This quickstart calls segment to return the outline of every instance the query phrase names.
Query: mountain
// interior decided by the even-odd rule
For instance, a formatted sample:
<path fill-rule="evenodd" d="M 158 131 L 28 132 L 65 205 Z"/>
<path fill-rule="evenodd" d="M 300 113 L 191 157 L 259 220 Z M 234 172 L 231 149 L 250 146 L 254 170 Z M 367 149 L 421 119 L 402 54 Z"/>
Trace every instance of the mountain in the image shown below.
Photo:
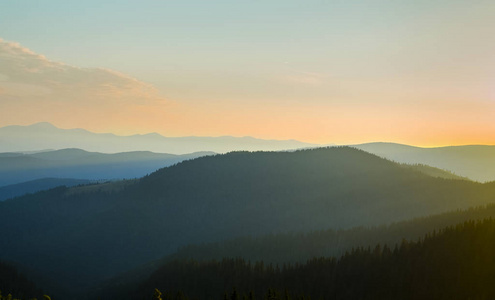
<path fill-rule="evenodd" d="M 93 133 L 83 129 L 60 129 L 49 123 L 38 123 L 28 126 L 13 125 L 0 128 L 0 152 L 32 151 L 42 149 L 50 149 L 79 148 L 89 151 L 109 153 L 139 151 L 143 150 L 162 153 L 185 154 L 193 152 L 208 151 L 222 153 L 239 150 L 253 151 L 258 150 L 273 151 L 314 147 L 319 145 L 300 142 L 295 140 L 266 140 L 249 137 L 234 137 L 230 136 L 214 137 L 165 137 L 156 133 L 127 136 L 120 136 L 108 133 Z"/>
<path fill-rule="evenodd" d="M 354 147 L 397 162 L 409 164 L 423 164 L 450 171 L 460 176 L 466 177 L 481 182 L 495 181 L 495 146 L 487 145 L 477 145 L 455 146 L 431 148 L 424 148 L 398 144 L 390 143 L 367 143 L 369 144 L 352 145 Z"/>
<path fill-rule="evenodd" d="M 84 185 L 93 183 L 97 183 L 97 181 L 84 179 L 60 178 L 44 178 L 6 186 L 0 187 L 0 201 L 30 193 L 39 192 L 37 191 L 45 190 L 60 186 L 65 186 L 69 187 L 79 185 Z"/>
<path fill-rule="evenodd" d="M 178 247 L 193 243 L 213 242 L 246 235 L 256 236 L 284 232 L 305 232 L 330 228 L 334 229 L 376 225 L 490 203 L 494 200 L 495 185 L 459 180 L 436 178 L 360 150 L 346 147 L 334 147 L 291 152 L 234 152 L 223 155 L 207 156 L 185 161 L 130 182 L 68 188 L 62 187 L 0 202 L 0 234 L 5 242 L 0 249 L 0 257 L 29 266 L 69 287 L 83 289 L 128 270 L 176 251 Z"/>
<path fill-rule="evenodd" d="M 61 150 L 39 152 L 31 154 L 15 153 L 0 153 L 0 186 L 14 184 L 44 178 L 74 178 L 90 180 L 113 179 L 134 178 L 141 177 L 163 167 L 172 165 L 184 160 L 191 159 L 202 156 L 215 154 L 211 152 L 201 152 L 179 155 L 141 151 L 110 154 L 94 152 L 89 152 L 79 149 L 63 149 Z M 0 198 L 4 198 L 7 195 L 2 193 L 0 189 Z"/>

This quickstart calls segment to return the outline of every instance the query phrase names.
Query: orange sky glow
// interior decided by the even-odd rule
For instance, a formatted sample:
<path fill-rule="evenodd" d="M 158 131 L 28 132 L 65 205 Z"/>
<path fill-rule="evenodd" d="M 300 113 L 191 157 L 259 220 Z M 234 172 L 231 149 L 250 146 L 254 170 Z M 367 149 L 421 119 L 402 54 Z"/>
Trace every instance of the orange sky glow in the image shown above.
<path fill-rule="evenodd" d="M 495 144 L 495 5 L 492 1 L 479 1 L 468 5 L 460 1 L 354 1 L 328 2 L 309 1 L 305 6 L 297 1 L 275 1 L 269 3 L 207 4 L 195 1 L 194 9 L 182 3 L 144 1 L 140 4 L 123 3 L 122 11 L 115 12 L 112 5 L 103 4 L 91 12 L 92 18 L 80 18 L 77 12 L 88 4 L 61 2 L 27 9 L 20 1 L 5 6 L 0 15 L 0 126 L 49 122 L 60 128 L 82 128 L 95 132 L 109 132 L 121 135 L 156 132 L 166 136 L 250 136 L 266 139 L 291 139 L 320 144 L 353 144 L 379 141 L 394 142 L 426 147 L 473 144 Z"/>

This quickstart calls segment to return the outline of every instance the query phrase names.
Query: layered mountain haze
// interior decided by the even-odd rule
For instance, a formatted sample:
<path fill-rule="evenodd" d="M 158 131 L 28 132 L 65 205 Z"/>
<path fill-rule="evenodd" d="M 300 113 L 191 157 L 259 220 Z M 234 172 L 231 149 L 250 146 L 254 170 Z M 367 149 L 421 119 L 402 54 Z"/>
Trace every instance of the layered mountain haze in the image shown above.
<path fill-rule="evenodd" d="M 0 249 L 0 256 L 40 271 L 51 279 L 74 289 L 85 289 L 105 279 L 175 251 L 178 247 L 193 243 L 212 242 L 240 236 L 287 232 L 302 232 L 331 228 L 335 229 L 375 225 L 494 202 L 495 186 L 462 180 L 437 178 L 359 150 L 346 147 L 329 148 L 289 152 L 235 152 L 223 155 L 208 156 L 186 161 L 160 170 L 146 177 L 123 184 L 118 182 L 86 187 L 60 188 L 10 200 L 0 203 L 0 232 L 5 242 Z"/>
<path fill-rule="evenodd" d="M 254 151 L 258 150 L 271 151 L 296 149 L 319 146 L 318 145 L 291 140 L 266 140 L 249 137 L 234 137 L 230 136 L 214 137 L 165 137 L 157 133 L 151 133 L 142 135 L 120 136 L 109 133 L 95 133 L 82 129 L 60 129 L 49 123 L 44 122 L 26 126 L 13 125 L 0 128 L 0 152 L 33 151 L 43 149 L 55 149 L 78 148 L 90 151 L 109 153 L 136 151 L 149 151 L 162 153 L 181 154 L 202 151 L 209 151 L 220 153 L 238 150 Z"/>
<path fill-rule="evenodd" d="M 495 181 L 495 146 L 491 145 L 471 145 L 428 148 L 424 148 L 392 143 L 369 143 L 367 144 L 354 145 L 351 146 L 397 162 L 409 164 L 423 164 L 450 171 L 457 175 L 470 178 L 470 179 L 482 182 Z"/>
<path fill-rule="evenodd" d="M 85 151 L 80 149 L 64 149 L 60 150 L 37 152 L 32 154 L 14 153 L 0 153 L 0 186 L 15 184 L 45 178 L 73 178 L 91 180 L 98 180 L 129 179 L 141 177 L 155 171 L 160 168 L 166 167 L 187 159 L 191 159 L 202 156 L 215 154 L 212 152 L 199 152 L 181 155 L 168 154 L 164 153 L 155 153 L 147 151 L 141 151 L 118 153 L 111 154 Z"/>

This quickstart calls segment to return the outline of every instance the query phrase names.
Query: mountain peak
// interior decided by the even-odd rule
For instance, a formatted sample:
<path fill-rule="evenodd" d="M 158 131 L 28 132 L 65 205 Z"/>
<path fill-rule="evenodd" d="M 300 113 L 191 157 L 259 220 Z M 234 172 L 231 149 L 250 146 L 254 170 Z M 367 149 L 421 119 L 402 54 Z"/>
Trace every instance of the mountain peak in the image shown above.
<path fill-rule="evenodd" d="M 39 122 L 31 125 L 28 125 L 28 127 L 31 127 L 43 129 L 57 129 L 57 127 L 52 124 L 48 122 Z"/>
<path fill-rule="evenodd" d="M 36 151 L 40 149 L 55 149 L 78 148 L 93 152 L 113 153 L 146 150 L 159 153 L 184 154 L 201 151 L 212 151 L 218 153 L 243 150 L 250 151 L 283 151 L 289 149 L 295 149 L 313 147 L 318 145 L 295 141 L 279 140 L 266 140 L 249 137 L 242 138 L 238 137 L 166 137 L 156 132 L 124 136 L 116 135 L 112 133 L 96 133 L 80 128 L 71 129 L 59 128 L 48 122 L 41 122 L 26 126 L 13 125 L 0 128 L 0 138 L 2 142 L 0 146 L 0 152 Z"/>

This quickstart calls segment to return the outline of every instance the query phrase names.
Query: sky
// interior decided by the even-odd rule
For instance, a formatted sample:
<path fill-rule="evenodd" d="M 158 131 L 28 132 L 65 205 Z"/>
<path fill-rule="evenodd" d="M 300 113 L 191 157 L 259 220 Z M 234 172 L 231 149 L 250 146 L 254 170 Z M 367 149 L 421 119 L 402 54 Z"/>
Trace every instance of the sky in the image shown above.
<path fill-rule="evenodd" d="M 320 144 L 351 144 L 378 141 L 395 142 L 427 147 L 470 144 L 495 144 L 495 1 L 422 0 L 300 1 L 285 0 L 217 1 L 186 0 L 182 1 L 59 1 L 16 0 L 0 2 L 0 126 L 49 122 L 61 128 L 83 128 L 96 132 L 110 132 L 122 135 L 157 132 L 165 136 L 250 136 L 267 139 L 291 139 Z"/>

